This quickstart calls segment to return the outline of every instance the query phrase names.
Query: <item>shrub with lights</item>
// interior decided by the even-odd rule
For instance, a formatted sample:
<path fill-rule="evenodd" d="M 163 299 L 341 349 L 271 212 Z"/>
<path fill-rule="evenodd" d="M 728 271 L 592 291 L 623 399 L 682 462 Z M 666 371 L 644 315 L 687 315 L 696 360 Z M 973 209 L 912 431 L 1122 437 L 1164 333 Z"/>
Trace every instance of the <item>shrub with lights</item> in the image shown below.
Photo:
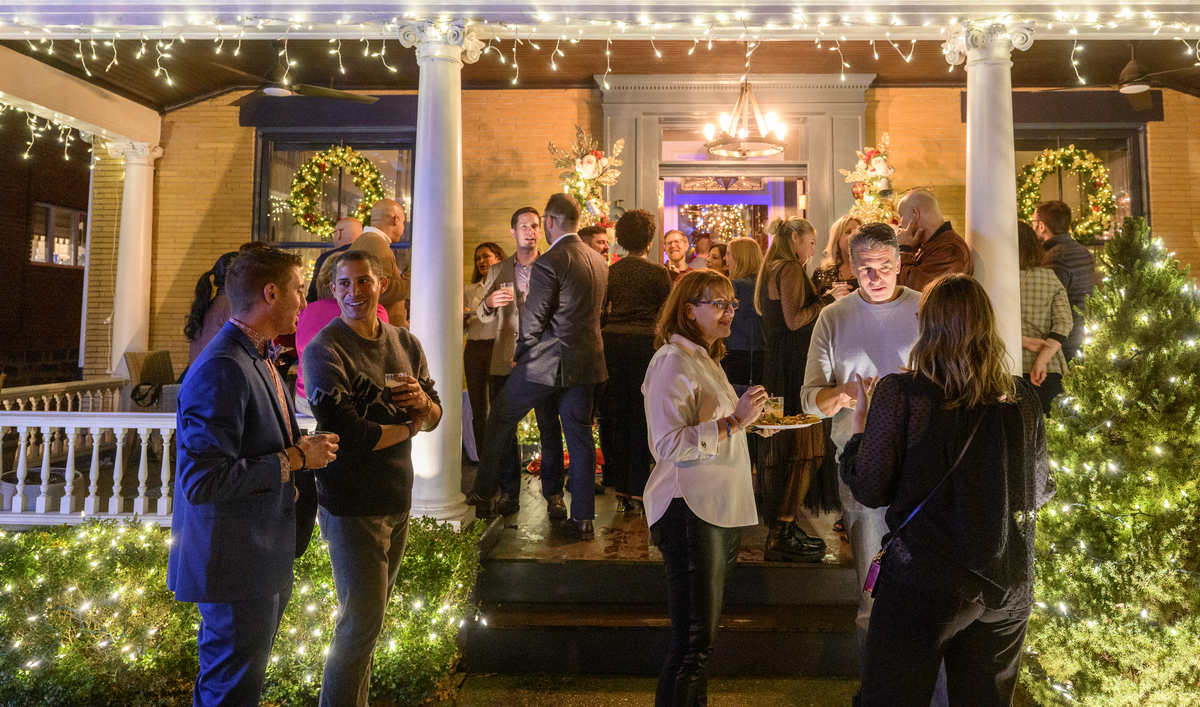
<path fill-rule="evenodd" d="M 165 586 L 168 532 L 154 525 L 135 522 L 91 521 L 79 526 L 62 526 L 0 535 L 0 703 L 8 707 L 120 705 L 126 707 L 191 704 L 192 683 L 197 672 L 196 631 L 199 615 L 194 605 L 177 602 Z M 374 661 L 371 697 L 398 705 L 418 705 L 437 692 L 439 683 L 452 671 L 457 655 L 456 634 L 462 622 L 477 620 L 471 593 L 478 567 L 477 545 L 482 523 L 457 533 L 450 525 L 422 518 L 412 519 L 408 545 Z M 337 605 L 327 550 L 317 537 L 308 551 L 296 564 L 293 596 L 284 616 L 267 675 L 265 703 L 316 706 L 326 649 L 332 637 Z"/>
<path fill-rule="evenodd" d="M 1081 357 L 1073 362 L 1047 428 L 1047 444 L 1059 491 L 1039 515 L 1036 603 L 1029 627 L 1024 684 L 1042 705 L 1075 704 L 1108 707 L 1200 705 L 1200 510 L 1195 462 L 1200 458 L 1200 310 L 1197 286 L 1140 219 L 1126 219 L 1118 233 L 1106 244 L 1102 262 L 1107 276 L 1086 305 L 1086 335 Z"/>

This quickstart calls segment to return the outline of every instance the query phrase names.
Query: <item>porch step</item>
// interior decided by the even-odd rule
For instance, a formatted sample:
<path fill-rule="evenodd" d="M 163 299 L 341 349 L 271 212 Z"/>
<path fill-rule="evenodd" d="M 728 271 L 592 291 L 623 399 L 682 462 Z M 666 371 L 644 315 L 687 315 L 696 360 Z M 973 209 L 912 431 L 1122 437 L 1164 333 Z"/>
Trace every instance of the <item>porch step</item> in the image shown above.
<path fill-rule="evenodd" d="M 481 608 L 487 623 L 471 622 L 460 634 L 465 669 L 475 673 L 550 673 L 654 676 L 660 671 L 670 641 L 670 624 L 665 604 L 563 603 L 485 603 Z M 854 630 L 855 607 L 847 605 L 727 605 L 722 617 L 711 663 L 714 675 L 760 676 L 787 675 L 854 677 L 857 673 L 857 645 Z"/>

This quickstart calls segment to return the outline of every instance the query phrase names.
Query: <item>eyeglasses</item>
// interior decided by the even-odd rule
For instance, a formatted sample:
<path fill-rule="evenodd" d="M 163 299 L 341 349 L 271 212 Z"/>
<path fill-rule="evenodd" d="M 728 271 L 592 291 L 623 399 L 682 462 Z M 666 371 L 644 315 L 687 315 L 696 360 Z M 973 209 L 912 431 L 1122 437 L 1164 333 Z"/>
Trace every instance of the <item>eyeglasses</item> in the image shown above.
<path fill-rule="evenodd" d="M 693 303 L 697 305 L 706 304 L 712 305 L 716 309 L 723 311 L 728 309 L 729 310 L 735 311 L 739 308 L 740 302 L 735 299 L 729 300 L 719 299 L 721 300 L 698 301 Z"/>

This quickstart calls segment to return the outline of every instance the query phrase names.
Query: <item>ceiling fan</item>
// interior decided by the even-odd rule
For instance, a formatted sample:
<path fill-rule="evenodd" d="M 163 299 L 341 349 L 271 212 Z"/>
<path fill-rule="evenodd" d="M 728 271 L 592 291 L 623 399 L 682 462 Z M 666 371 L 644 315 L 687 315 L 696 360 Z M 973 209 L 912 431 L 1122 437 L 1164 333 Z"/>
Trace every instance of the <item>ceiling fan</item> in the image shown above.
<path fill-rule="evenodd" d="M 1127 97 L 1134 109 L 1139 111 L 1149 109 L 1153 104 L 1148 92 L 1152 86 L 1175 89 L 1187 93 L 1194 93 L 1196 88 L 1151 78 L 1184 72 L 1200 72 L 1200 64 L 1193 66 L 1154 72 L 1150 72 L 1137 60 L 1134 46 L 1130 43 L 1130 52 L 1131 58 L 1119 75 L 1118 82 L 1114 87 Z"/>
<path fill-rule="evenodd" d="M 234 73 L 253 79 L 261 88 L 231 102 L 229 106 L 239 106 L 262 98 L 266 96 L 275 97 L 294 96 L 298 95 L 305 96 L 328 98 L 366 104 L 372 104 L 378 101 L 378 97 L 358 94 L 327 88 L 305 84 L 264 85 L 264 79 L 244 71 L 216 62 L 209 62 L 213 65 Z"/>

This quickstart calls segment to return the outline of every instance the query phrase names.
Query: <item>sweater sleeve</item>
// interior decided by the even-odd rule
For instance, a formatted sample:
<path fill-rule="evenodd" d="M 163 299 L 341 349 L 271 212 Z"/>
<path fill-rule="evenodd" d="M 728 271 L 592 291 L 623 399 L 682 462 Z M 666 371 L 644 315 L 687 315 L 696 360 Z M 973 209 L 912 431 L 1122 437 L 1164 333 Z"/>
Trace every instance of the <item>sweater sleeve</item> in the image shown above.
<path fill-rule="evenodd" d="M 802 408 L 805 413 L 824 417 L 817 406 L 817 396 L 823 389 L 833 387 L 841 383 L 835 379 L 833 346 L 834 334 L 833 317 L 829 315 L 833 310 L 825 310 L 819 318 L 814 328 L 807 356 L 803 385 L 801 390 Z"/>
<path fill-rule="evenodd" d="M 907 446 L 907 403 L 899 375 L 893 374 L 881 379 L 872 397 L 867 417 L 864 433 L 854 435 L 846 447 L 841 460 L 841 477 L 852 491 L 854 498 L 867 507 L 877 508 L 889 505 L 894 500 Z"/>
<path fill-rule="evenodd" d="M 342 360 L 333 346 L 329 345 L 319 334 L 304 350 L 302 365 L 305 375 L 305 387 L 309 402 L 320 429 L 339 435 L 339 445 L 359 453 L 364 453 L 374 448 L 382 435 L 382 428 L 380 424 L 370 421 L 361 416 L 355 406 L 353 385 L 349 379 Z M 354 383 L 370 383 L 361 378 Z"/>

